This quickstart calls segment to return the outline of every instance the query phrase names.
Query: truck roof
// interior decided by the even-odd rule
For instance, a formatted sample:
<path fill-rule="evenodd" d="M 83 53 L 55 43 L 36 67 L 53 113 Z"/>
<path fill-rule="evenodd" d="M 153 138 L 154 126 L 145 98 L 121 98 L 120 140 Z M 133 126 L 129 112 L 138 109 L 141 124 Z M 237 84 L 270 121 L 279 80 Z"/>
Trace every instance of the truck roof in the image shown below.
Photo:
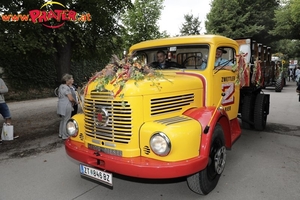
<path fill-rule="evenodd" d="M 131 52 L 137 50 L 160 47 L 174 45 L 189 45 L 202 43 L 203 44 L 214 44 L 218 45 L 219 44 L 223 44 L 230 45 L 230 44 L 238 46 L 237 42 L 234 40 L 223 36 L 217 35 L 193 35 L 191 36 L 186 36 L 174 37 L 151 40 L 150 40 L 138 43 L 132 46 L 129 51 Z"/>

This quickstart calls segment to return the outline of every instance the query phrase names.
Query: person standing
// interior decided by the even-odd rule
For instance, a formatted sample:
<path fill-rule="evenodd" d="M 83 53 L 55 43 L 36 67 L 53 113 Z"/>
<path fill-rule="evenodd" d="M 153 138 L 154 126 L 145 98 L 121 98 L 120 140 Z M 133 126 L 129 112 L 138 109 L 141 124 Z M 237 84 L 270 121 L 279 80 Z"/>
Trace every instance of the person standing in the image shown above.
<path fill-rule="evenodd" d="M 299 84 L 296 89 L 296 91 L 298 94 L 299 95 L 298 100 L 300 103 L 300 84 Z"/>
<path fill-rule="evenodd" d="M 0 78 L 0 112 L 4 119 L 6 124 L 9 125 L 11 125 L 11 117 L 10 110 L 8 106 L 5 101 L 4 94 L 8 92 L 8 88 L 2 78 Z M 14 138 L 15 139 L 19 137 L 18 135 L 15 135 Z M 2 143 L 2 139 L 0 137 L 0 143 Z"/>
<path fill-rule="evenodd" d="M 77 90 L 77 88 L 75 84 L 74 85 L 74 81 L 72 78 L 72 82 L 69 83 L 71 84 L 67 85 L 70 87 L 72 95 L 76 102 L 73 104 L 73 110 L 71 114 L 71 117 L 75 115 L 76 113 L 77 115 L 78 109 L 78 99 L 76 94 Z"/>
<path fill-rule="evenodd" d="M 297 68 L 295 71 L 295 77 L 296 85 L 298 86 L 300 82 L 300 68 L 298 65 Z"/>
<path fill-rule="evenodd" d="M 293 70 L 291 69 L 289 69 L 289 81 L 292 80 L 293 82 L 294 78 L 293 75 Z"/>
<path fill-rule="evenodd" d="M 73 83 L 73 79 L 72 75 L 69 74 L 65 74 L 62 78 L 62 82 L 58 90 L 58 100 L 57 113 L 61 118 L 59 129 L 59 137 L 63 139 L 67 139 L 68 137 L 68 135 L 66 131 L 66 124 L 69 118 L 70 119 L 71 118 L 71 114 L 73 110 L 73 106 L 76 102 L 77 101 L 73 98 L 71 90 L 69 86 L 69 85 Z"/>
<path fill-rule="evenodd" d="M 295 76 L 298 76 L 300 73 L 300 68 L 297 64 L 295 72 Z"/>

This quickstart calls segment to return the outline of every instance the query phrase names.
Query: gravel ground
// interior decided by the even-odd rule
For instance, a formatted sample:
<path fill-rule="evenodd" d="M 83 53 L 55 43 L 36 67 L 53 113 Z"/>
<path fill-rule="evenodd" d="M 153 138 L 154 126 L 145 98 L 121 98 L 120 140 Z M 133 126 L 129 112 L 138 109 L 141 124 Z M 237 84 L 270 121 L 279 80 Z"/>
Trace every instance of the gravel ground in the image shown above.
<path fill-rule="evenodd" d="M 63 145 L 63 141 L 58 136 L 59 123 L 60 119 L 56 114 L 57 100 L 57 96 L 52 98 L 40 99 L 26 101 L 12 102 L 7 103 L 10 109 L 12 117 L 12 123 L 14 126 L 14 134 L 20 136 L 19 138 L 12 141 L 3 141 L 0 147 L 0 160 L 12 157 L 22 157 L 32 155 L 44 151 L 49 151 L 62 145 Z M 3 118 L 1 123 L 1 125 L 4 121 Z M 1 129 L 2 131 L 2 124 Z"/>

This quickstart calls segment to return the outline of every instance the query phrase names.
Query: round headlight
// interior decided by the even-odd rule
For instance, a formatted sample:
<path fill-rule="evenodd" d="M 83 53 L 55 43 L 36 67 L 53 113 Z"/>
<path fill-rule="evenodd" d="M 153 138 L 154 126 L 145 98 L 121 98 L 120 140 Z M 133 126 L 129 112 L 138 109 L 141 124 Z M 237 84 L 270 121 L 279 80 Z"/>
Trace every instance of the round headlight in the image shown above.
<path fill-rule="evenodd" d="M 168 155 L 171 149 L 171 143 L 169 139 L 165 134 L 160 132 L 161 133 L 155 133 L 150 139 L 150 146 L 152 150 L 155 154 L 160 156 L 164 156 Z"/>
<path fill-rule="evenodd" d="M 78 126 L 77 122 L 73 119 L 69 119 L 66 125 L 67 133 L 69 136 L 76 137 L 78 133 Z"/>

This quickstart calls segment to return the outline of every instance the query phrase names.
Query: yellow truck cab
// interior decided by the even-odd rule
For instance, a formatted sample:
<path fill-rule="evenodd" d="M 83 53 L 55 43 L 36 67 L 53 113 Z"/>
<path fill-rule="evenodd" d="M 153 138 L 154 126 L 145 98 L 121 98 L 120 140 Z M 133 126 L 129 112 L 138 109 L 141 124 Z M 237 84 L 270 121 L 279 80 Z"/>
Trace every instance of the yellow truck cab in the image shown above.
<path fill-rule="evenodd" d="M 150 76 L 137 80 L 128 79 L 117 89 L 115 80 L 99 84 L 99 79 L 94 77 L 87 86 L 83 107 L 84 113 L 78 114 L 68 121 L 67 128 L 70 138 L 66 140 L 65 147 L 68 155 L 81 163 L 80 168 L 81 175 L 89 177 L 111 186 L 113 185 L 113 173 L 129 176 L 150 179 L 164 179 L 180 177 L 186 177 L 189 188 L 199 194 L 207 194 L 215 188 L 224 169 L 226 161 L 226 150 L 230 149 L 241 133 L 240 123 L 241 113 L 247 115 L 246 123 L 251 127 L 254 113 L 245 110 L 253 108 L 251 107 L 246 108 L 242 111 L 244 96 L 251 100 L 251 106 L 255 104 L 255 97 L 261 95 L 259 87 L 254 89 L 250 84 L 241 86 L 241 75 L 247 73 L 249 79 L 252 73 L 250 63 L 242 63 L 246 60 L 240 52 L 240 44 L 236 41 L 219 35 L 201 35 L 160 39 L 142 42 L 132 46 L 129 51 L 134 60 L 138 60 L 162 75 L 158 77 Z M 269 98 L 264 96 L 261 105 L 255 115 L 261 114 L 262 121 L 256 123 L 265 123 L 268 112 L 268 102 Z M 157 59 L 157 53 L 162 51 L 165 53 L 166 64 L 161 65 Z M 217 50 L 221 57 L 216 61 Z M 244 42 L 251 47 L 251 42 Z"/>

